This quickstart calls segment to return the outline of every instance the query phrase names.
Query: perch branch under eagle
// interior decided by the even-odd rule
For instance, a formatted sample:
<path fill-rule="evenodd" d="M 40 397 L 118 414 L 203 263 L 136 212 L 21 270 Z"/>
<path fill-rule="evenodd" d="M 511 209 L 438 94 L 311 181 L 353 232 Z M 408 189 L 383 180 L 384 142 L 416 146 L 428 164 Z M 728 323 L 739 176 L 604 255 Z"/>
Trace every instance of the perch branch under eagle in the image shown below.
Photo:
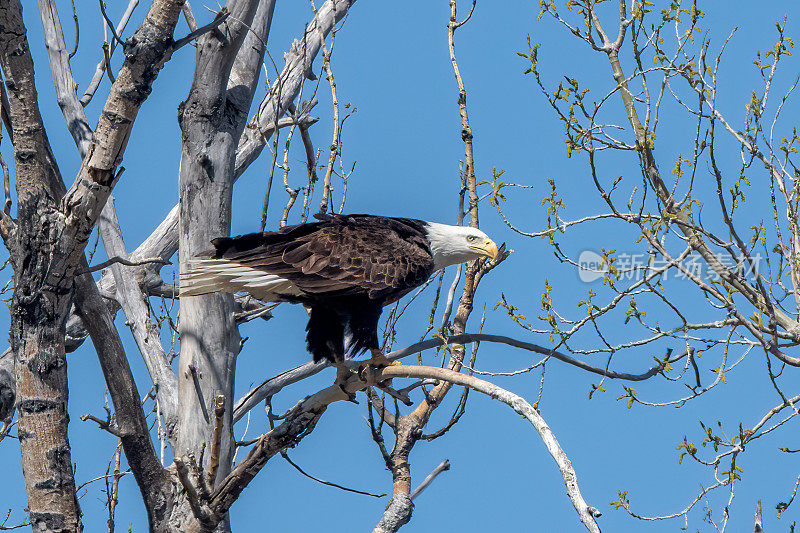
<path fill-rule="evenodd" d="M 380 351 L 377 330 L 382 309 L 422 284 L 436 271 L 447 266 L 484 257 L 495 259 L 499 253 L 497 245 L 483 232 L 475 228 L 447 225 L 412 219 L 365 215 L 317 215 L 318 221 L 286 227 L 276 231 L 213 239 L 214 249 L 199 255 L 180 276 L 180 297 L 194 296 L 217 292 L 245 292 L 262 301 L 302 303 L 310 313 L 307 330 L 307 347 L 315 361 L 326 359 L 338 365 L 348 352 L 355 355 L 368 350 L 372 353 L 372 364 L 385 366 L 388 362 Z"/>

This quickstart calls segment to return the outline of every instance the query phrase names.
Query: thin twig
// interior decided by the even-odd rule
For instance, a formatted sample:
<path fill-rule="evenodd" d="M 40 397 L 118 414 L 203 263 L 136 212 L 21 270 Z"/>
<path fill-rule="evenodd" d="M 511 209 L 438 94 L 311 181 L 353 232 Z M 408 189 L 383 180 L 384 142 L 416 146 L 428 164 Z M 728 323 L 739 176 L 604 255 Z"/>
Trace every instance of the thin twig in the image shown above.
<path fill-rule="evenodd" d="M 227 19 L 230 15 L 227 9 L 224 7 L 218 11 L 214 19 L 209 23 L 192 31 L 186 36 L 176 41 L 173 46 L 173 50 L 177 50 L 184 46 L 198 37 L 204 34 L 214 30 Z"/>
<path fill-rule="evenodd" d="M 103 0 L 99 0 L 100 8 L 103 17 L 107 25 L 110 30 L 115 41 L 121 45 L 124 50 L 125 43 L 122 41 L 117 33 L 113 23 L 109 18 L 106 12 L 106 8 L 105 4 Z"/>
<path fill-rule="evenodd" d="M 99 86 L 106 68 L 106 54 L 104 53 L 99 60 L 94 74 L 84 94 L 80 99 L 80 104 L 85 107 L 90 103 Z M 133 13 L 140 0 L 130 0 L 126 9 L 116 29 L 116 34 L 122 34 Z M 108 57 L 112 56 L 117 45 L 117 41 L 111 41 Z"/>
<path fill-rule="evenodd" d="M 411 500 L 413 500 L 421 494 L 434 480 L 441 473 L 450 469 L 450 465 L 449 460 L 446 459 L 436 467 L 422 482 L 410 495 Z"/>
<path fill-rule="evenodd" d="M 329 51 L 323 41 L 322 45 L 323 55 L 323 68 L 330 86 L 331 92 L 333 111 L 333 131 L 328 161 L 323 182 L 323 194 L 319 211 L 321 213 L 325 213 L 328 208 L 331 192 L 331 178 L 335 161 L 340 149 L 340 134 L 339 111 L 339 105 L 335 81 L 330 62 L 336 30 L 334 28 L 331 33 L 331 50 Z"/>
<path fill-rule="evenodd" d="M 459 22 L 454 22 L 453 27 L 454 30 L 460 27 L 468 22 L 471 18 L 475 9 L 477 0 L 473 0 L 472 5 L 470 11 L 468 15 L 463 21 Z"/>
<path fill-rule="evenodd" d="M 109 47 L 108 43 L 103 43 L 102 48 L 104 57 L 105 65 L 105 71 L 108 77 L 109 81 L 113 84 L 115 81 L 115 77 L 111 71 L 110 56 Z"/>
<path fill-rule="evenodd" d="M 288 454 L 283 450 L 280 455 L 292 466 L 303 475 L 321 484 L 334 487 L 349 492 L 379 498 L 386 496 L 386 494 L 377 494 L 373 493 L 350 488 L 331 482 L 320 479 L 308 473 L 289 458 Z"/>
<path fill-rule="evenodd" d="M 463 344 L 475 341 L 493 342 L 505 344 L 557 359 L 587 371 L 613 379 L 633 381 L 641 381 L 651 378 L 663 370 L 665 362 L 671 364 L 694 352 L 694 348 L 663 361 L 640 374 L 620 372 L 592 366 L 564 353 L 523 341 L 500 335 L 464 333 L 466 334 L 450 336 L 446 341 L 441 338 L 428 339 L 386 354 L 387 359 L 396 360 L 433 348 L 449 344 Z M 285 387 L 318 373 L 331 365 L 326 362 L 309 362 L 276 375 L 253 388 L 237 401 L 234 408 L 234 421 L 238 421 L 251 409 L 267 397 L 275 394 Z M 356 369 L 360 363 L 356 361 L 348 362 Z"/>
<path fill-rule="evenodd" d="M 75 1 L 71 0 L 72 10 L 75 27 L 76 34 L 75 35 L 75 42 L 74 46 L 73 51 L 69 53 L 68 58 L 69 60 L 77 53 L 79 44 L 79 38 L 80 34 L 78 17 L 76 12 Z"/>
<path fill-rule="evenodd" d="M 160 258 L 151 258 L 133 261 L 118 256 L 109 259 L 103 262 L 75 274 L 81 274 L 95 272 L 117 263 L 127 266 L 142 266 L 148 264 L 155 264 L 168 265 L 172 264 L 171 262 Z"/>
<path fill-rule="evenodd" d="M 103 420 L 93 415 L 89 414 L 84 414 L 79 418 L 83 421 L 89 420 L 94 422 L 98 424 L 99 428 L 108 432 L 117 437 L 121 437 L 119 431 L 113 426 L 113 422 L 111 419 Z"/>
<path fill-rule="evenodd" d="M 115 512 L 118 501 L 118 493 L 119 481 L 123 474 L 120 473 L 120 466 L 122 442 L 119 440 L 116 447 L 114 455 L 114 460 L 113 481 L 107 495 L 108 499 L 108 512 L 109 516 L 108 521 L 108 533 L 114 533 L 115 525 Z"/>

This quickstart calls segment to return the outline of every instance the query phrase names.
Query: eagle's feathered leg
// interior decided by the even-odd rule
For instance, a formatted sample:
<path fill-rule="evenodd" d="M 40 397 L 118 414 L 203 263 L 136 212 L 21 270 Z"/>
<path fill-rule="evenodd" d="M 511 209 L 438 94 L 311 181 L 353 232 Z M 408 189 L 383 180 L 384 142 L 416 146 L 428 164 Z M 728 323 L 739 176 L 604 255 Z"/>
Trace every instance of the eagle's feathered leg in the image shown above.
<path fill-rule="evenodd" d="M 347 391 L 345 384 L 352 373 L 345 364 L 344 328 L 340 315 L 333 309 L 324 305 L 305 305 L 306 309 L 309 313 L 309 321 L 306 328 L 307 334 L 307 349 L 313 356 L 314 361 L 328 360 L 337 368 L 335 384 L 347 395 L 349 401 L 355 402 L 355 395 Z"/>
<path fill-rule="evenodd" d="M 359 370 L 359 374 L 363 377 L 365 370 L 381 368 L 401 363 L 388 360 L 380 349 L 380 345 L 377 333 L 378 323 L 382 308 L 380 301 L 367 298 L 358 298 L 351 301 L 350 313 L 348 317 L 348 328 L 352 340 L 351 347 L 354 353 L 358 353 L 368 350 L 371 354 L 371 358 L 363 364 Z M 387 385 L 391 385 L 391 380 L 386 380 Z M 367 379 L 372 378 L 371 372 Z"/>

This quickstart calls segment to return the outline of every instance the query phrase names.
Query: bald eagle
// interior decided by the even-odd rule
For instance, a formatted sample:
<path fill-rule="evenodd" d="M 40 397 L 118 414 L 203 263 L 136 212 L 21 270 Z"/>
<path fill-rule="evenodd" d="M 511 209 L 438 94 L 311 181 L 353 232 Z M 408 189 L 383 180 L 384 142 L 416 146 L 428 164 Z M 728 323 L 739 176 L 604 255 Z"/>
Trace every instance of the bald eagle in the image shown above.
<path fill-rule="evenodd" d="M 277 231 L 254 233 L 231 238 L 225 237 L 212 240 L 214 249 L 199 255 L 180 276 L 180 297 L 194 296 L 217 292 L 245 292 L 264 302 L 302 303 L 310 313 L 307 330 L 307 347 L 315 362 L 325 359 L 334 363 L 342 362 L 347 351 L 354 355 L 370 349 L 374 364 L 388 364 L 379 349 L 377 330 L 379 318 L 383 307 L 396 301 L 426 281 L 434 272 L 447 266 L 484 257 L 497 258 L 499 248 L 486 234 L 476 228 L 447 225 L 413 219 L 366 215 L 317 215 L 318 221 L 285 227 Z"/>

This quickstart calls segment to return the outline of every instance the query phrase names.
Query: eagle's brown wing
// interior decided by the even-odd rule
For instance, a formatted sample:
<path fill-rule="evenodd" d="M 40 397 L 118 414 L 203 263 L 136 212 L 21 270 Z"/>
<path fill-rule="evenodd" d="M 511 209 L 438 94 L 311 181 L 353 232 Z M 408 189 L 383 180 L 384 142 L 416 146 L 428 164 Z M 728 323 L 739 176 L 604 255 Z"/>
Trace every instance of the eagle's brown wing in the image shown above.
<path fill-rule="evenodd" d="M 326 216 L 323 221 L 284 228 L 280 231 L 251 234 L 239 237 L 216 239 L 214 258 L 227 260 L 289 280 L 304 293 L 317 296 L 340 296 L 364 294 L 370 298 L 386 300 L 383 305 L 397 299 L 425 281 L 433 271 L 433 263 L 422 221 L 365 215 L 345 216 Z"/>

